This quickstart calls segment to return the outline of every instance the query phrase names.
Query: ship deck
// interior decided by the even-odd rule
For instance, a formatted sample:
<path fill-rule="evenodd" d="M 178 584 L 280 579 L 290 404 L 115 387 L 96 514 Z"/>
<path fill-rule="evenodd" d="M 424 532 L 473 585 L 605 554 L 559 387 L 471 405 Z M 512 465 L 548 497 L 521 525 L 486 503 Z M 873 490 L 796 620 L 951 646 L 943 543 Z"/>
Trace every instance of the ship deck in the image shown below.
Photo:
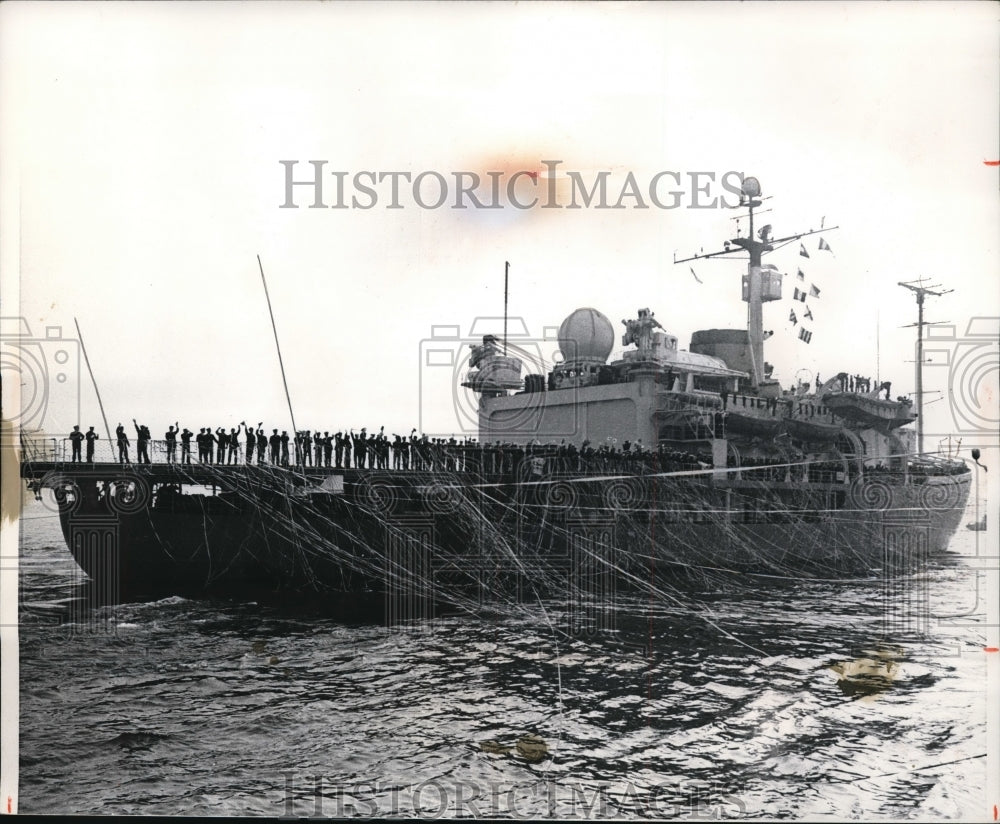
<path fill-rule="evenodd" d="M 20 477 L 26 480 L 41 480 L 51 473 L 66 477 L 77 477 L 112 480 L 125 474 L 142 477 L 155 484 L 185 484 L 209 486 L 225 483 L 226 479 L 243 480 L 264 477 L 286 476 L 289 480 L 302 479 L 318 483 L 333 475 L 342 476 L 347 481 L 376 474 L 392 475 L 401 473 L 416 475 L 414 470 L 371 469 L 367 468 L 288 467 L 265 464 L 152 463 L 148 464 L 107 462 L 24 461 L 20 467 Z"/>
<path fill-rule="evenodd" d="M 644 478 L 652 482 L 673 480 L 692 482 L 723 489 L 766 488 L 773 491 L 794 490 L 844 490 L 857 478 L 844 475 L 836 480 L 831 473 L 822 473 L 829 477 L 792 480 L 767 477 L 768 467 L 730 467 L 730 475 L 719 477 L 712 469 L 688 470 L 676 472 L 654 470 L 650 468 L 589 466 L 573 471 L 559 471 L 527 476 L 507 469 L 498 472 L 479 469 L 412 469 L 320 467 L 287 467 L 273 464 L 155 463 L 146 464 L 106 462 L 24 461 L 20 466 L 21 479 L 47 485 L 55 481 L 78 479 L 98 482 L 140 477 L 151 485 L 170 484 L 185 486 L 216 487 L 222 489 L 261 484 L 273 487 L 286 482 L 296 486 L 318 487 L 331 476 L 340 476 L 344 484 L 351 485 L 375 478 L 410 478 L 417 483 L 429 479 L 446 480 L 452 484 L 471 487 L 482 485 L 555 482 L 574 478 L 583 481 L 598 481 L 626 477 Z M 913 476 L 906 479 L 900 474 L 875 476 L 880 480 L 893 486 L 925 483 L 927 477 Z"/>

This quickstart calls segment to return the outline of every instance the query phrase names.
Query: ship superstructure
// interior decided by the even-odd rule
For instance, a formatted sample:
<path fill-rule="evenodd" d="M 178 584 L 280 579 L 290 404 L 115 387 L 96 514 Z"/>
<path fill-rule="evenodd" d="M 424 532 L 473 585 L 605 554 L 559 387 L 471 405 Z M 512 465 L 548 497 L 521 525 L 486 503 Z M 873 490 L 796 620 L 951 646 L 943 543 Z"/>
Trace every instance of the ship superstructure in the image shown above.
<path fill-rule="evenodd" d="M 744 182 L 744 204 L 749 211 L 750 236 L 728 240 L 724 251 L 694 256 L 706 258 L 746 253 L 750 261 L 742 285 L 743 300 L 748 304 L 746 329 L 704 329 L 693 333 L 688 350 L 678 348 L 678 338 L 665 330 L 648 307 L 639 309 L 635 318 L 623 319 L 622 357 L 609 361 L 615 341 L 614 325 L 597 308 L 577 308 L 559 326 L 558 341 L 562 359 L 547 375 L 521 375 L 521 361 L 500 352 L 496 339 L 488 337 L 475 353 L 464 385 L 480 393 L 479 432 L 483 442 L 549 443 L 630 445 L 630 449 L 683 448 L 688 451 L 702 451 L 715 469 L 724 471 L 743 460 L 769 459 L 777 455 L 791 461 L 842 464 L 839 475 L 844 482 L 865 469 L 895 471 L 905 476 L 914 460 L 912 432 L 901 428 L 917 419 L 909 398 L 888 399 L 884 384 L 864 392 L 850 390 L 843 372 L 815 387 L 808 383 L 783 390 L 764 357 L 763 304 L 782 299 L 782 273 L 761 261 L 765 253 L 814 231 L 771 240 L 771 226 L 764 226 L 754 239 L 754 208 L 759 205 L 760 186 L 753 177 Z"/>

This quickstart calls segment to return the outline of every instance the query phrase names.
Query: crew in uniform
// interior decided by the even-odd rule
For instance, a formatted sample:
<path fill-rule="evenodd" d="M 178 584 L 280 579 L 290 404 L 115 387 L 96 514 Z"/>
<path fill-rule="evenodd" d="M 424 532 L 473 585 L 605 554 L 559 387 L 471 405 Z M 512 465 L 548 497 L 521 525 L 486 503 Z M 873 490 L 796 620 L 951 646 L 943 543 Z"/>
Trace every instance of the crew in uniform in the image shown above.
<path fill-rule="evenodd" d="M 181 453 L 181 462 L 184 464 L 191 464 L 191 441 L 193 434 L 185 427 L 181 435 L 181 442 L 182 446 Z"/>
<path fill-rule="evenodd" d="M 82 462 L 81 446 L 85 436 L 79 430 L 79 425 L 75 425 L 69 436 L 72 447 L 72 462 Z"/>
<path fill-rule="evenodd" d="M 129 463 L 128 449 L 129 441 L 125 433 L 124 427 L 119 423 L 116 429 L 116 435 L 119 458 L 120 463 L 125 464 Z"/>
<path fill-rule="evenodd" d="M 216 463 L 221 464 L 225 463 L 226 454 L 228 450 L 229 437 L 225 429 L 221 427 L 216 429 L 217 441 L 217 446 Z"/>
<path fill-rule="evenodd" d="M 263 465 L 265 462 L 265 455 L 268 443 L 268 441 L 261 424 L 257 431 L 256 436 L 257 460 L 258 465 Z"/>
<path fill-rule="evenodd" d="M 93 426 L 91 426 L 85 436 L 87 444 L 87 454 L 86 458 L 87 462 L 92 463 L 94 462 L 95 441 L 99 439 L 99 437 L 95 431 Z"/>
<path fill-rule="evenodd" d="M 137 461 L 141 464 L 149 464 L 150 460 L 148 452 L 148 446 L 150 438 L 150 434 L 148 429 L 145 425 L 139 426 L 134 418 L 133 423 L 137 433 Z"/>
<path fill-rule="evenodd" d="M 256 442 L 256 437 L 253 429 L 247 426 L 245 422 L 241 423 L 244 427 L 247 440 L 246 441 L 246 448 L 245 459 L 247 464 L 252 463 Z"/>
<path fill-rule="evenodd" d="M 175 426 L 170 426 L 165 434 L 166 448 L 166 459 L 168 463 L 173 463 L 176 459 L 176 440 L 179 429 L 179 424 L 175 423 Z"/>
<path fill-rule="evenodd" d="M 204 431 L 205 433 L 203 439 L 205 458 L 205 462 L 211 464 L 213 461 L 214 451 L 214 445 L 217 439 L 212 430 L 211 427 L 206 427 Z"/>

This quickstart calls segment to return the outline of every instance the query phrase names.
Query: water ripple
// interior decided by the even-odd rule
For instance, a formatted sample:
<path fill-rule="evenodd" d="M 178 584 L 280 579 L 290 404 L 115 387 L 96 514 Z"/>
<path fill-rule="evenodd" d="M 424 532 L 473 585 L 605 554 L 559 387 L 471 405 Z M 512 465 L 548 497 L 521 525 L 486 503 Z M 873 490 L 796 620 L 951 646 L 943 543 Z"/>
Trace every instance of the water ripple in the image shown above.
<path fill-rule="evenodd" d="M 943 623 L 923 635 L 886 639 L 879 630 L 883 603 L 880 582 L 727 582 L 721 591 L 672 590 L 664 599 L 618 599 L 613 627 L 581 634 L 564 633 L 564 604 L 522 605 L 496 618 L 454 617 L 391 632 L 379 626 L 351 626 L 256 605 L 174 598 L 61 620 L 70 610 L 73 570 L 59 545 L 38 539 L 22 569 L 21 682 L 21 812 L 37 813 L 232 815 L 445 815 L 802 818 L 981 818 L 976 788 L 985 786 L 985 663 L 981 654 L 983 615 L 960 626 Z M 969 603 L 969 577 L 953 565 L 931 571 L 934 608 Z M 839 668 L 867 660 L 893 670 L 883 689 L 851 693 Z M 530 734 L 542 737 L 546 751 L 538 760 L 517 748 Z"/>

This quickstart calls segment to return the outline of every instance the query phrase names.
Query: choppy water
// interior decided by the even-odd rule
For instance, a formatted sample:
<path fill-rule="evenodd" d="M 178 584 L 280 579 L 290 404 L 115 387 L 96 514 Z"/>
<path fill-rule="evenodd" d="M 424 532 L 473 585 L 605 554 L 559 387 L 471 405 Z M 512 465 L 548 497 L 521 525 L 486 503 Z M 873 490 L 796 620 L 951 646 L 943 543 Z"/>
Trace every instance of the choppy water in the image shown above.
<path fill-rule="evenodd" d="M 486 617 L 453 617 L 395 630 L 247 604 L 170 599 L 90 613 L 74 623 L 65 622 L 76 569 L 51 515 L 34 503 L 21 526 L 20 813 L 386 816 L 780 818 L 992 820 L 992 801 L 986 799 L 986 605 L 973 568 L 963 563 L 934 565 L 926 581 L 932 618 L 923 632 L 885 625 L 886 603 L 880 581 L 803 582 L 748 578 L 720 580 L 708 590 L 678 589 L 655 599 L 619 599 L 613 609 L 614 628 L 574 634 L 561 630 L 562 604 L 529 604 Z M 892 683 L 877 695 L 846 694 L 830 664 L 854 661 L 886 640 L 897 646 Z M 548 756 L 535 762 L 515 743 L 529 733 L 542 737 Z M 971 553 L 975 534 L 961 530 L 952 548 Z"/>

